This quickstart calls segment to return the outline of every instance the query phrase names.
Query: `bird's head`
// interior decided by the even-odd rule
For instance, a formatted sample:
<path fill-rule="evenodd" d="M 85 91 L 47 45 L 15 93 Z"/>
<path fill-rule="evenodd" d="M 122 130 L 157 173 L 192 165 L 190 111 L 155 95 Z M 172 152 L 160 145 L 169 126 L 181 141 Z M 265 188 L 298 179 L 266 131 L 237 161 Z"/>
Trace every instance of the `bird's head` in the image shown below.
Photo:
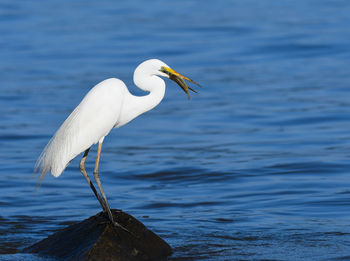
<path fill-rule="evenodd" d="M 182 75 L 169 67 L 165 65 L 163 67 L 162 65 L 159 71 L 164 74 L 162 76 L 166 77 L 172 80 L 178 84 L 188 96 L 188 99 L 190 99 L 190 95 L 188 90 L 190 90 L 196 93 L 198 92 L 196 91 L 187 85 L 185 81 L 186 80 L 200 87 L 200 85 L 189 78 Z"/>
<path fill-rule="evenodd" d="M 189 99 L 190 97 L 189 90 L 193 91 L 193 92 L 197 93 L 196 91 L 187 85 L 185 81 L 188 81 L 198 86 L 201 86 L 192 80 L 182 75 L 169 67 L 168 65 L 161 61 L 157 59 L 151 59 L 142 63 L 137 67 L 135 71 L 134 78 L 135 83 L 137 83 L 140 78 L 141 81 L 142 77 L 135 77 L 135 75 L 140 75 L 138 74 L 147 75 L 155 75 L 160 76 L 171 79 L 172 80 L 178 84 L 187 95 Z M 140 81 L 140 84 L 136 84 L 141 88 L 142 84 Z"/>

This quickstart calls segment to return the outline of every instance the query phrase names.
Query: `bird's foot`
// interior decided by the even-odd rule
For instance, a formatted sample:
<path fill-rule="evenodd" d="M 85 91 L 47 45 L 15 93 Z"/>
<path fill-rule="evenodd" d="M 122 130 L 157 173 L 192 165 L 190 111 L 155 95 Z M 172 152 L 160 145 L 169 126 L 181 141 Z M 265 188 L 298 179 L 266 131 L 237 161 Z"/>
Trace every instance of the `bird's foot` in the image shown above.
<path fill-rule="evenodd" d="M 115 227 L 117 227 L 128 233 L 133 236 L 137 238 L 139 238 L 136 235 L 131 232 L 126 228 L 118 223 L 119 222 L 114 221 L 114 219 L 111 213 L 109 216 L 107 211 L 104 211 L 104 213 L 107 217 L 110 220 L 102 222 L 105 223 L 113 223 L 111 224 Z M 117 210 L 118 212 L 122 212 L 121 210 Z"/>
<path fill-rule="evenodd" d="M 117 227 L 123 230 L 131 235 L 136 238 L 138 238 L 138 236 L 137 236 L 126 228 L 118 223 L 119 222 L 111 221 L 115 228 L 116 227 Z"/>
<path fill-rule="evenodd" d="M 117 222 L 109 220 L 105 220 L 107 221 L 100 221 L 99 224 L 111 224 L 115 227 L 117 227 L 125 231 L 126 232 L 130 233 L 131 235 L 132 233 L 130 231 L 123 226 L 121 225 Z"/>
<path fill-rule="evenodd" d="M 119 224 L 119 223 L 112 220 L 111 223 L 115 226 L 113 227 L 117 227 L 125 231 L 126 232 L 127 232 L 133 235 L 130 231 L 123 226 Z"/>

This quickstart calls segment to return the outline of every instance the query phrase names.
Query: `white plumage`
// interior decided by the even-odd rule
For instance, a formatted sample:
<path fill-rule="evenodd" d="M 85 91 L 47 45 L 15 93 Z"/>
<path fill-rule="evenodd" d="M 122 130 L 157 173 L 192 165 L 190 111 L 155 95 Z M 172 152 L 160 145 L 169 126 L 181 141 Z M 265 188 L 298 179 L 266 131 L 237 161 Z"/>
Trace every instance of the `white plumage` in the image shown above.
<path fill-rule="evenodd" d="M 37 167 L 40 165 L 40 174 L 43 178 L 50 171 L 54 177 L 58 177 L 64 170 L 69 162 L 79 154 L 98 142 L 106 136 L 117 123 L 122 110 L 123 99 L 128 91 L 124 83 L 117 79 L 111 79 L 105 80 L 98 84 L 89 91 L 81 102 L 64 122 L 47 145 L 38 160 Z"/>
<path fill-rule="evenodd" d="M 184 91 L 188 94 L 188 89 L 192 89 L 185 84 L 184 80 L 194 82 L 171 69 L 162 61 L 155 59 L 151 59 L 140 64 L 136 69 L 134 73 L 134 81 L 136 86 L 145 91 L 149 91 L 149 94 L 141 97 L 135 96 L 130 93 L 125 85 L 121 80 L 113 78 L 102 81 L 90 90 L 79 104 L 64 122 L 44 149 L 39 158 L 35 167 L 35 171 L 39 169 L 39 175 L 42 180 L 49 171 L 56 177 L 60 176 L 68 164 L 73 159 L 79 154 L 86 151 L 80 164 L 80 170 L 90 185 L 105 212 L 107 212 L 110 220 L 114 223 L 108 204 L 101 185 L 98 169 L 101 150 L 104 137 L 110 132 L 113 127 L 121 127 L 139 115 L 155 107 L 163 99 L 165 92 L 165 81 L 158 76 L 169 78 L 177 82 Z M 99 143 L 94 172 L 94 176 L 104 200 L 102 200 L 93 185 L 85 170 L 85 161 L 91 145 Z"/>

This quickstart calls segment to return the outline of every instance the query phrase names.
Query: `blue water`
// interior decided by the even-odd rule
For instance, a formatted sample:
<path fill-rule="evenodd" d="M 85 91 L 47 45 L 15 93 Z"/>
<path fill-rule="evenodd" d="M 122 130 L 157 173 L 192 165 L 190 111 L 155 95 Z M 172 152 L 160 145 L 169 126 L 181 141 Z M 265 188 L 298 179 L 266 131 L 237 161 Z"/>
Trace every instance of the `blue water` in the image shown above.
<path fill-rule="evenodd" d="M 102 181 L 111 206 L 130 213 L 167 241 L 175 251 L 168 260 L 350 260 L 350 2 L 345 0 L 261 1 L 257 0 L 233 1 L 142 1 L 20 1 L 2 0 L 0 7 L 0 260 L 38 260 L 35 256 L 17 253 L 25 247 L 72 223 L 96 214 L 101 209 L 78 168 L 80 157 L 74 160 L 58 180 L 48 175 L 38 191 L 34 191 L 36 178 L 32 174 L 36 159 L 49 139 L 90 88 L 105 78 L 114 77 L 122 79 L 135 95 L 144 95 L 132 83 L 133 70 L 142 60 L 157 57 L 204 86 L 190 101 L 176 84 L 168 81 L 166 97 L 159 106 L 120 129 L 112 131 L 105 140 L 102 153 L 101 170 Z M 91 174 L 96 151 L 95 147 L 88 156 L 87 167 Z"/>

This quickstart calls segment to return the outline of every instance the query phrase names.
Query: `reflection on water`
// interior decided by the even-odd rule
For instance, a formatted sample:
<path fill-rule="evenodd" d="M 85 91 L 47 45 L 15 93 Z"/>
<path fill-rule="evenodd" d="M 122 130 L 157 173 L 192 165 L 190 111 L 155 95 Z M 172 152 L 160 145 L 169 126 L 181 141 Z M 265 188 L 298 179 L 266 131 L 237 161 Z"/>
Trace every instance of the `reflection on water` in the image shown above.
<path fill-rule="evenodd" d="M 199 82 L 204 87 L 189 101 L 176 85 L 169 82 L 165 99 L 157 108 L 122 128 L 114 131 L 105 139 L 101 165 L 102 181 L 112 207 L 122 209 L 138 218 L 167 241 L 175 250 L 170 260 L 229 260 L 233 259 L 310 260 L 349 259 L 350 150 L 349 48 L 349 21 L 346 1 L 298 1 L 292 3 L 248 0 L 205 3 L 186 1 L 169 2 L 165 5 L 159 1 L 123 3 L 107 1 L 92 3 L 81 1 L 63 5 L 60 1 L 38 2 L 23 2 L 3 1 L 0 5 L 0 91 L 0 207 L 0 260 L 39 260 L 34 256 L 17 253 L 23 248 L 65 226 L 100 212 L 99 206 L 78 169 L 79 159 L 74 160 L 59 179 L 48 176 L 38 191 L 34 191 L 35 183 L 32 172 L 36 159 L 51 136 L 88 90 L 98 82 L 109 77 L 122 78 L 135 94 L 142 95 L 132 84 L 132 73 L 137 64 L 148 58 L 158 58 Z M 91 173 L 95 149 L 89 155 L 87 165 Z"/>

